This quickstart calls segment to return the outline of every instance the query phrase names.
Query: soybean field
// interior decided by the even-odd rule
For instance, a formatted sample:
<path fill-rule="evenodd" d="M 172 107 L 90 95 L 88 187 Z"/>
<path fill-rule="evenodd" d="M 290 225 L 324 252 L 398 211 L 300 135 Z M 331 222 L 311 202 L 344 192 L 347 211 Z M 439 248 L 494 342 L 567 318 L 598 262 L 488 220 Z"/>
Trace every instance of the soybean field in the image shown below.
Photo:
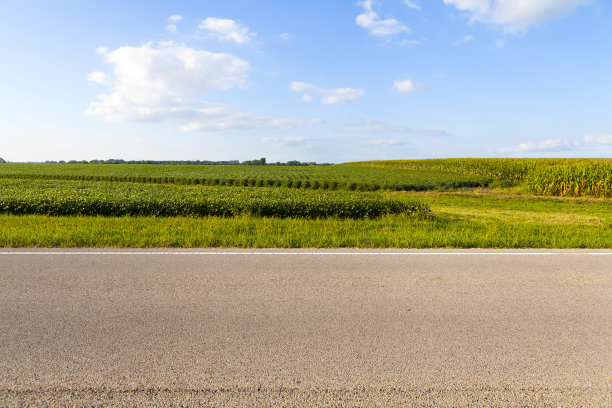
<path fill-rule="evenodd" d="M 267 247 L 456 248 L 612 248 L 612 159 L 440 159 L 433 160 L 373 161 L 320 166 L 116 164 L 54 163 L 0 163 L 0 247 Z"/>
<path fill-rule="evenodd" d="M 425 160 L 375 161 L 348 163 L 330 166 L 243 166 L 221 165 L 182 165 L 42 163 L 3 163 L 0 167 L 0 179 L 35 180 L 66 180 L 147 183 L 182 185 L 251 187 L 275 187 L 314 190 L 382 191 L 423 191 L 495 186 L 506 187 L 523 185 L 532 194 L 552 196 L 579 196 L 612 197 L 612 159 L 431 159 Z"/>
<path fill-rule="evenodd" d="M 362 218 L 376 217 L 386 214 L 426 214 L 429 210 L 427 205 L 418 201 L 387 197 L 371 193 L 304 191 L 285 189 L 242 187 L 176 186 L 129 183 L 89 182 L 66 180 L 0 180 L 0 212 L 17 215 L 36 214 L 55 216 L 197 216 L 224 216 L 250 215 L 257 216 L 315 218 L 319 217 Z"/>
<path fill-rule="evenodd" d="M 53 163 L 35 164 L 16 164 L 10 163 L 0 166 L 0 178 L 31 180 L 41 179 L 149 183 L 191 185 L 253 187 L 278 187 L 306 189 L 365 191 L 390 190 L 419 191 L 437 189 L 485 186 L 487 182 L 485 177 L 446 171 L 417 171 L 410 169 L 396 169 L 374 168 L 362 166 L 281 166 L 183 165 L 94 164 L 57 164 Z"/>

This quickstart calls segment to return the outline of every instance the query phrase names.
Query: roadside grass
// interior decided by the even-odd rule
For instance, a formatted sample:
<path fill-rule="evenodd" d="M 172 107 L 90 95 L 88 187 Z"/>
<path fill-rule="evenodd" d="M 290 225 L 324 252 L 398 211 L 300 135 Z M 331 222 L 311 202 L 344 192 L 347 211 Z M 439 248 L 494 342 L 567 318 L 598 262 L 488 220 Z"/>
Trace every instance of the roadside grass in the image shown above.
<path fill-rule="evenodd" d="M 422 200 L 430 204 L 432 211 L 437 214 L 482 212 L 482 216 L 492 216 L 496 213 L 504 212 L 509 217 L 533 216 L 542 221 L 564 220 L 573 223 L 582 220 L 598 220 L 602 222 L 606 220 L 612 220 L 612 200 L 604 198 L 582 197 L 557 197 L 529 195 L 519 187 L 511 189 L 467 189 L 451 192 L 430 191 L 426 192 L 412 192 L 390 193 L 390 195 Z M 510 220 L 503 217 L 499 220 Z"/>
<path fill-rule="evenodd" d="M 430 204 L 432 211 L 430 216 L 387 215 L 374 219 L 350 219 L 328 218 L 315 219 L 244 216 L 232 217 L 86 217 L 82 216 L 56 217 L 37 215 L 0 215 L 0 246 L 5 247 L 227 247 L 331 248 L 338 247 L 383 248 L 612 248 L 612 199 L 566 199 L 517 196 L 515 191 L 508 195 L 499 191 L 476 190 L 455 192 L 391 193 L 417 197 Z"/>

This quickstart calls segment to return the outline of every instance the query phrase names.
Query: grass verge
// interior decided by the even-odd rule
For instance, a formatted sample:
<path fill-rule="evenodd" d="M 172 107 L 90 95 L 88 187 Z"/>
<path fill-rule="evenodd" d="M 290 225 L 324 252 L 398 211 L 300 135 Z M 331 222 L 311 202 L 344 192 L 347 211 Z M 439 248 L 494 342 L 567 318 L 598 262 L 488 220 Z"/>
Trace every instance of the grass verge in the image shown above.
<path fill-rule="evenodd" d="M 37 215 L 0 215 L 0 246 L 5 247 L 242 247 L 323 248 L 346 247 L 375 248 L 612 248 L 612 205 L 609 199 L 574 200 L 507 195 L 494 191 L 480 190 L 451 193 L 438 192 L 426 193 L 403 193 L 426 199 L 431 204 L 432 216 L 387 215 L 376 219 L 338 219 L 270 218 L 250 216 L 193 218 L 187 217 L 53 217 Z"/>

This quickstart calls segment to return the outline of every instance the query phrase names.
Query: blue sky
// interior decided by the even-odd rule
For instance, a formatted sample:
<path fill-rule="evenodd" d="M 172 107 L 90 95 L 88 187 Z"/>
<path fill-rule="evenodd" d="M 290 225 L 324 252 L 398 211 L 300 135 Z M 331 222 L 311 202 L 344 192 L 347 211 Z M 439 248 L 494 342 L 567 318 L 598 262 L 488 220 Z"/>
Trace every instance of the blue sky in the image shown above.
<path fill-rule="evenodd" d="M 336 163 L 355 160 L 454 157 L 612 157 L 612 4 L 603 0 L 436 0 L 294 1 L 278 0 L 172 1 L 7 1 L 0 1 L 0 12 L 4 17 L 0 32 L 0 113 L 0 157 L 10 161 L 81 160 L 113 158 L 144 159 L 242 160 L 265 157 L 270 161 L 300 160 Z"/>

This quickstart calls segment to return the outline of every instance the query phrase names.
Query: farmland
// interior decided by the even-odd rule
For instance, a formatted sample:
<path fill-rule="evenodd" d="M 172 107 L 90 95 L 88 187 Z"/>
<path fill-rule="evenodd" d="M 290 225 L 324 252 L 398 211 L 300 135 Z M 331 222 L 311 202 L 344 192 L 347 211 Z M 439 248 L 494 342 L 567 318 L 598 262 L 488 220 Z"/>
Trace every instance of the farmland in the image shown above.
<path fill-rule="evenodd" d="M 524 184 L 529 192 L 540 195 L 563 196 L 589 196 L 612 197 L 612 159 L 436 159 L 428 160 L 368 161 L 344 164 L 350 166 L 404 170 L 410 170 L 418 172 L 443 172 L 470 176 L 480 180 L 484 180 L 483 184 L 488 186 L 492 184 L 506 187 Z"/>
<path fill-rule="evenodd" d="M 428 206 L 420 202 L 382 196 L 369 193 L 300 191 L 285 189 L 242 187 L 203 187 L 155 185 L 124 183 L 30 180 L 26 183 L 20 180 L 0 181 L 0 212 L 18 215 L 29 214 L 39 214 L 57 216 L 86 215 L 117 216 L 219 216 L 230 217 L 240 215 L 315 218 L 319 217 L 360 218 L 377 217 L 384 214 L 425 214 L 429 212 Z"/>
<path fill-rule="evenodd" d="M 372 191 L 381 190 L 397 190 L 420 191 L 438 188 L 451 188 L 485 186 L 486 178 L 445 171 L 415 171 L 411 169 L 383 169 L 364 166 L 321 166 L 303 167 L 283 166 L 192 166 L 170 165 L 137 165 L 123 164 L 113 165 L 91 164 L 14 164 L 4 164 L 0 170 L 0 178 L 24 179 L 73 180 L 150 183 L 189 185 L 257 187 L 280 187 L 304 189 Z"/>
<path fill-rule="evenodd" d="M 428 160 L 360 162 L 329 166 L 250 166 L 103 164 L 42 164 L 0 163 L 0 245 L 6 247 L 54 246 L 60 247 L 96 246 L 124 247 L 245 247 L 482 247 L 505 248 L 541 247 L 558 248 L 611 248 L 612 241 L 612 159 L 441 159 Z"/>

